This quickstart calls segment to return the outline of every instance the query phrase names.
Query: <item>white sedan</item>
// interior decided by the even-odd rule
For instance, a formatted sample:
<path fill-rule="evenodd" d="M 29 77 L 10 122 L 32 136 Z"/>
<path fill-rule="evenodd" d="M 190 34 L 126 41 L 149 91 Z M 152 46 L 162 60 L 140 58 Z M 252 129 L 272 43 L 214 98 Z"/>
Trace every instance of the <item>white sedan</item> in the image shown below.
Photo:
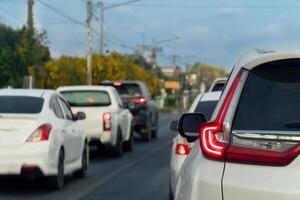
<path fill-rule="evenodd" d="M 67 174 L 72 174 L 83 177 L 86 173 L 89 161 L 88 145 L 83 131 L 78 124 L 77 120 L 85 119 L 85 113 L 79 112 L 74 116 L 71 112 L 70 108 L 68 104 L 61 95 L 54 91 L 48 90 L 7 89 L 2 89 L 0 92 L 0 175 L 22 175 L 31 179 L 41 176 L 46 176 L 48 185 L 55 189 L 59 189 L 63 187 L 64 183 L 64 176 Z"/>
<path fill-rule="evenodd" d="M 173 140 L 172 150 L 171 152 L 170 171 L 169 190 L 170 188 L 169 195 L 169 200 L 173 199 L 174 191 L 175 191 L 176 183 L 178 178 L 179 172 L 184 161 L 189 154 L 191 150 L 191 149 L 194 145 L 194 143 L 190 142 L 192 141 L 188 142 L 187 139 L 178 134 Z M 214 110 L 217 104 L 222 92 L 218 91 L 219 92 L 210 92 L 202 94 L 199 94 L 195 99 L 188 112 L 191 113 L 205 113 L 209 119 Z M 176 124 L 177 125 L 177 121 L 174 121 Z"/>

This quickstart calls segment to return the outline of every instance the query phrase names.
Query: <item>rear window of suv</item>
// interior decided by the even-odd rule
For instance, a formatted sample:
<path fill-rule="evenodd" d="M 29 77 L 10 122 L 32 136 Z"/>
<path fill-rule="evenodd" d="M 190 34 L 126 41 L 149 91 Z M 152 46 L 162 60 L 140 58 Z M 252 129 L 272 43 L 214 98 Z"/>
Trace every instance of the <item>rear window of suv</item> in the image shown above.
<path fill-rule="evenodd" d="M 131 84 L 127 83 L 122 83 L 122 85 L 118 86 L 114 86 L 118 92 L 121 97 L 124 98 L 128 97 L 129 98 L 135 97 L 139 97 L 143 96 L 142 93 L 140 86 L 138 84 L 130 83 Z"/>
<path fill-rule="evenodd" d="M 293 59 L 289 60 L 284 60 L 271 62 L 260 66 L 251 71 L 250 71 L 241 96 L 237 109 L 233 126 L 233 130 L 259 130 L 268 131 L 266 130 L 285 131 L 300 130 L 300 59 Z"/>
<path fill-rule="evenodd" d="M 44 103 L 44 99 L 42 98 L 37 97 L 19 96 L 0 96 L 0 113 L 15 114 L 37 114 L 41 112 Z"/>
<path fill-rule="evenodd" d="M 61 92 L 60 92 L 69 103 L 71 107 L 84 107 L 103 106 L 107 106 L 111 105 L 111 101 L 109 95 L 106 91 L 63 91 Z"/>

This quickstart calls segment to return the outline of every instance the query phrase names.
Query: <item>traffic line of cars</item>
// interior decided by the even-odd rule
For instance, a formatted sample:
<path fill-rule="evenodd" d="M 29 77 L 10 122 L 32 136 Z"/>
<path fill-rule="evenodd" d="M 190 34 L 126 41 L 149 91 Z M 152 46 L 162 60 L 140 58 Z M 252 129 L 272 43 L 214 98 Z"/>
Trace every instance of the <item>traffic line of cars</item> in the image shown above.
<path fill-rule="evenodd" d="M 299 117 L 300 109 L 299 103 L 300 97 L 300 53 L 293 51 L 254 51 L 240 59 L 233 69 L 225 86 L 221 96 L 211 116 L 207 117 L 205 113 L 187 113 L 182 115 L 178 122 L 171 122 L 170 128 L 179 132 L 186 141 L 195 143 L 180 168 L 173 194 L 175 200 L 194 200 L 198 199 L 209 200 L 272 200 L 279 200 L 284 199 L 295 200 L 300 198 L 300 176 L 299 170 L 300 160 L 299 156 L 300 150 L 300 121 Z"/>
<path fill-rule="evenodd" d="M 89 164 L 89 144 L 97 145 L 98 151 L 107 150 L 115 157 L 121 157 L 124 151 L 133 151 L 133 142 L 134 132 L 136 127 L 142 127 L 146 130 L 141 133 L 143 139 L 147 133 L 153 138 L 153 131 L 157 130 L 158 110 L 154 104 L 150 104 L 152 101 L 150 95 L 144 95 L 141 90 L 147 90 L 145 85 L 141 88 L 142 82 L 132 82 L 129 84 L 136 84 L 134 97 L 131 97 L 129 92 L 126 101 L 120 97 L 120 93 L 113 86 L 71 86 L 61 87 L 56 91 L 51 90 L 25 89 L 0 89 L 0 175 L 21 175 L 29 179 L 41 177 L 45 178 L 45 183 L 53 189 L 61 189 L 64 185 L 64 179 L 65 175 L 72 174 L 76 177 L 84 177 L 87 172 Z M 139 112 L 132 115 L 130 110 L 126 108 L 138 110 Z M 149 118 L 155 110 L 155 119 Z M 122 85 L 122 82 L 117 82 L 118 86 Z M 142 116 L 144 121 L 139 123 Z M 150 140 L 148 135 L 146 141 Z"/>

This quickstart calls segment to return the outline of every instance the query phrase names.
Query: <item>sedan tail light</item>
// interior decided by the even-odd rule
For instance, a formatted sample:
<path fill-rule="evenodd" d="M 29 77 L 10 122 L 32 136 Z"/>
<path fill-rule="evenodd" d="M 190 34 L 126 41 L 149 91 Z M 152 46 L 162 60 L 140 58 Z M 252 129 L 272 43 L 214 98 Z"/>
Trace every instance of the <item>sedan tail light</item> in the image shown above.
<path fill-rule="evenodd" d="M 221 161 L 242 163 L 266 165 L 283 166 L 288 164 L 297 157 L 300 152 L 300 147 L 299 142 L 290 142 L 286 140 L 278 140 L 278 135 L 273 139 L 268 138 L 252 137 L 253 138 L 240 137 L 234 133 L 228 135 L 224 121 L 233 98 L 241 81 L 241 79 L 246 71 L 242 69 L 237 75 L 232 84 L 226 96 L 218 114 L 214 121 L 205 123 L 201 125 L 200 134 L 200 146 L 205 157 L 216 160 Z M 257 136 L 260 134 L 253 134 Z"/>
<path fill-rule="evenodd" d="M 111 113 L 107 112 L 103 114 L 103 131 L 110 131 L 111 129 Z"/>
<path fill-rule="evenodd" d="M 189 144 L 177 144 L 176 147 L 176 154 L 181 155 L 188 155 L 190 153 L 190 149 L 188 145 Z"/>
<path fill-rule="evenodd" d="M 33 142 L 48 141 L 51 129 L 52 129 L 52 126 L 49 124 L 44 124 L 42 125 L 34 131 L 26 141 L 27 142 Z"/>

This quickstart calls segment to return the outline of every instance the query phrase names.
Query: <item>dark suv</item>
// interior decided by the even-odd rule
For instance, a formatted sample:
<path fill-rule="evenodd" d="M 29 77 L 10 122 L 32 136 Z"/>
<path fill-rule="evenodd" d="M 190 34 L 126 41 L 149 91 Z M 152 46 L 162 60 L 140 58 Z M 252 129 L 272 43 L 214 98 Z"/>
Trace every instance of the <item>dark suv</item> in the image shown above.
<path fill-rule="evenodd" d="M 159 111 L 155 104 L 145 83 L 140 81 L 104 81 L 99 85 L 107 85 L 112 86 L 116 88 L 122 100 L 124 105 L 128 107 L 134 117 L 133 124 L 133 130 L 140 134 L 141 138 L 145 141 L 149 141 L 153 138 L 157 138 L 158 125 Z"/>

